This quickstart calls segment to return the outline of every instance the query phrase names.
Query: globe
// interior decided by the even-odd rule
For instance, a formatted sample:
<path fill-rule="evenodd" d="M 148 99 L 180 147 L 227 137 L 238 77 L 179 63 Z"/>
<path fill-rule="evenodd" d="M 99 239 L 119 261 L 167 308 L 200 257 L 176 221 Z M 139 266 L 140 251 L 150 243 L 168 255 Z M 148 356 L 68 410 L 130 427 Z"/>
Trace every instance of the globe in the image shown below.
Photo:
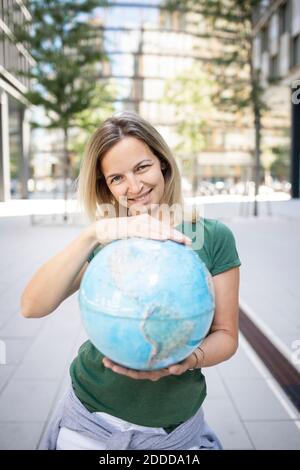
<path fill-rule="evenodd" d="M 128 368 L 140 370 L 152 370 L 164 368 L 184 360 L 201 343 L 209 331 L 214 313 L 214 295 L 211 275 L 197 253 L 187 246 L 171 241 L 161 241 L 139 238 L 130 238 L 111 242 L 99 251 L 90 263 L 83 277 L 79 292 L 79 302 L 82 321 L 90 340 L 99 351 L 113 361 Z"/>

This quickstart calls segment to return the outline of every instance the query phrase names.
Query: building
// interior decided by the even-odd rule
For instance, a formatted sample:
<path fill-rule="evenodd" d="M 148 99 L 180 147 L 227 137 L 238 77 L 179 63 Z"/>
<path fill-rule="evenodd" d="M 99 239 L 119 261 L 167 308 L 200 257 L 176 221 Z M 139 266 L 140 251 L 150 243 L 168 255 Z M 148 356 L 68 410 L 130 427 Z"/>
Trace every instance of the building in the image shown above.
<path fill-rule="evenodd" d="M 176 131 L 178 120 L 174 106 L 164 101 L 165 84 L 167 80 L 172 79 L 187 71 L 197 70 L 201 71 L 203 62 L 210 61 L 211 57 L 216 54 L 221 46 L 218 42 L 205 37 L 205 20 L 191 12 L 183 14 L 177 11 L 171 13 L 163 9 L 159 13 L 158 27 L 144 25 L 141 29 L 134 65 L 134 77 L 142 77 L 142 80 L 133 80 L 131 97 L 135 99 L 135 109 L 159 130 L 174 151 L 180 139 Z M 231 117 L 217 110 L 211 113 L 206 111 L 205 148 L 199 146 L 194 155 L 190 150 L 176 151 L 183 175 L 190 179 L 196 188 L 204 179 L 214 182 L 225 179 L 229 185 L 239 181 L 251 178 L 253 135 L 253 126 L 247 126 L 238 127 Z M 194 107 L 190 114 L 190 119 L 186 114 L 186 120 L 193 124 Z M 197 114 L 202 114 L 200 108 Z"/>
<path fill-rule="evenodd" d="M 31 18 L 30 14 L 22 0 L 0 0 L 0 7 L 0 201 L 9 200 L 11 196 L 26 198 L 28 194 L 27 185 L 29 173 L 29 119 L 27 104 L 23 94 L 29 90 L 29 79 L 20 75 L 19 71 L 28 71 L 33 62 L 32 57 L 23 45 L 14 43 L 13 26 L 16 22 L 21 23 Z"/>
<path fill-rule="evenodd" d="M 31 161 L 33 169 L 32 188 L 34 192 L 44 193 L 50 195 L 51 192 L 53 196 L 61 195 L 64 186 L 65 164 L 64 134 L 62 129 L 46 129 L 42 127 L 38 129 L 34 129 L 31 135 L 31 152 L 32 156 Z M 74 192 L 75 186 L 72 182 L 77 177 L 80 161 L 82 157 L 83 149 L 88 139 L 87 130 L 72 126 L 69 130 L 69 161 L 70 165 L 68 169 L 70 185 L 70 192 L 75 196 Z M 82 80 L 92 80 L 96 84 L 99 82 L 108 89 L 108 84 L 102 80 L 102 76 L 110 75 L 110 63 L 107 60 L 95 62 L 89 70 L 85 70 L 82 76 Z M 101 16 L 95 17 L 88 20 L 88 24 L 95 29 L 95 34 L 88 39 L 88 44 L 91 49 L 96 49 L 103 50 L 103 38 L 102 31 L 103 21 Z M 100 109 L 90 111 L 90 118 L 100 123 L 104 118 L 108 117 L 108 112 L 101 101 Z M 42 107 L 34 109 L 32 113 L 35 121 L 46 127 L 48 120 L 45 112 Z M 72 52 L 65 49 L 65 56 Z M 78 149 L 75 154 L 74 147 Z"/>
<path fill-rule="evenodd" d="M 300 0 L 263 0 L 253 13 L 254 31 L 253 65 L 259 74 L 261 83 L 264 88 L 267 101 L 271 101 L 279 109 L 287 110 L 291 131 L 291 139 L 290 143 L 291 153 L 290 167 L 291 193 L 292 197 L 298 198 L 300 193 L 300 180 L 299 176 L 300 170 L 300 89 Z"/>

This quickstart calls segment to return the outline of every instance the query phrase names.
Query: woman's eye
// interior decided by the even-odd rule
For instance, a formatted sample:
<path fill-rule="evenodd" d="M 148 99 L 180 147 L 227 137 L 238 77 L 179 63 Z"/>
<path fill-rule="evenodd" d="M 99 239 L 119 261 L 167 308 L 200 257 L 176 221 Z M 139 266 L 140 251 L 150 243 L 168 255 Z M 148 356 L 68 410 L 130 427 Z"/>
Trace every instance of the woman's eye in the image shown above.
<path fill-rule="evenodd" d="M 120 181 L 121 183 L 121 178 L 123 178 L 119 175 L 116 176 L 112 178 L 110 183 L 112 184 L 116 183 L 117 185 Z M 137 167 L 136 171 L 142 171 L 151 166 L 150 164 L 145 164 L 147 165 L 142 165 L 138 167 Z"/>
<path fill-rule="evenodd" d="M 112 178 L 111 183 L 116 183 L 120 182 L 121 176 L 114 176 L 116 177 Z"/>
<path fill-rule="evenodd" d="M 151 165 L 146 164 L 148 165 L 142 165 L 137 168 L 138 172 L 140 170 L 142 170 L 150 166 Z"/>

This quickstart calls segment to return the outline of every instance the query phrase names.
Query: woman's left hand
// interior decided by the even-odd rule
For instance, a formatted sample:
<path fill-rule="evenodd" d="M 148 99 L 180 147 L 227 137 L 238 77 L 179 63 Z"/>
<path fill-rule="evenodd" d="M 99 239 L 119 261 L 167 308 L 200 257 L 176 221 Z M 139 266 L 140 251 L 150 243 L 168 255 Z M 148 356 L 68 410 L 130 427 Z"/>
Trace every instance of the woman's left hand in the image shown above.
<path fill-rule="evenodd" d="M 127 368 L 116 363 L 104 356 L 103 362 L 104 366 L 111 369 L 116 373 L 127 376 L 133 379 L 140 380 L 147 380 L 156 381 L 163 377 L 173 375 L 180 375 L 192 368 L 195 367 L 196 363 L 195 355 L 193 353 L 182 361 L 167 368 L 150 371 L 143 371 L 132 369 Z"/>

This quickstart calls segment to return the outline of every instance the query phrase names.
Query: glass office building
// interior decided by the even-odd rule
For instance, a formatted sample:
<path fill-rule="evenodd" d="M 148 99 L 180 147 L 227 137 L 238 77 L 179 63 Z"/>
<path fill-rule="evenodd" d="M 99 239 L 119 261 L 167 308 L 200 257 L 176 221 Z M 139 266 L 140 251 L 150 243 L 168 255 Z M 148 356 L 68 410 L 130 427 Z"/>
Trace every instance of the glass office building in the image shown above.
<path fill-rule="evenodd" d="M 29 87 L 29 79 L 20 75 L 20 71 L 25 71 L 29 69 L 33 60 L 24 44 L 15 44 L 13 32 L 13 24 L 22 23 L 27 19 L 31 19 L 30 14 L 26 7 L 26 2 L 21 0 L 0 0 L 0 201 L 5 201 L 13 197 L 27 197 L 27 183 L 29 175 L 29 127 L 28 104 L 24 96 Z"/>

